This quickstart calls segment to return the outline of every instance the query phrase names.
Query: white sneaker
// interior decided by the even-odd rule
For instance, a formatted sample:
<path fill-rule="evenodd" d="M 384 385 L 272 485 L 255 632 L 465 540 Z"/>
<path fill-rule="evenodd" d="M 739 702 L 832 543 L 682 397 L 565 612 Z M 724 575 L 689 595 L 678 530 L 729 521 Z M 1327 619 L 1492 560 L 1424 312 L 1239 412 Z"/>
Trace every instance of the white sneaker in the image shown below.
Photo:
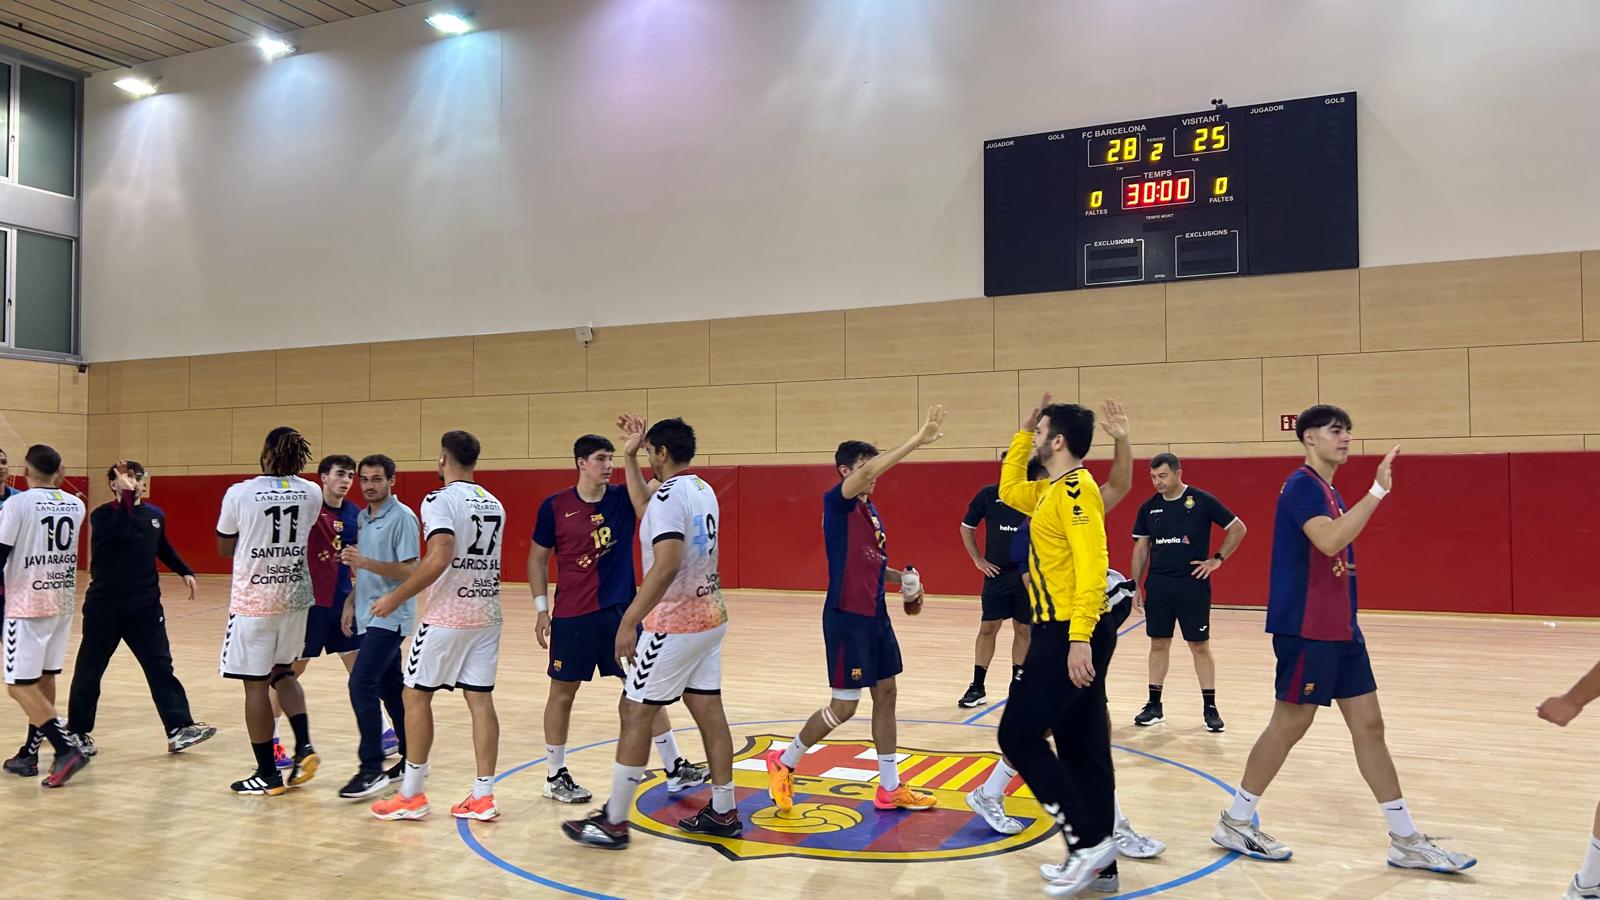
<path fill-rule="evenodd" d="M 1116 849 L 1112 837 L 1107 837 L 1099 843 L 1090 847 L 1073 851 L 1055 877 L 1046 882 L 1044 890 L 1047 895 L 1055 897 L 1066 897 L 1078 894 L 1096 881 L 1101 872 L 1116 859 Z"/>
<path fill-rule="evenodd" d="M 1408 837 L 1402 838 L 1391 833 L 1391 842 L 1387 856 L 1388 864 L 1395 867 L 1427 870 L 1442 873 L 1452 873 L 1461 871 L 1476 865 L 1476 857 L 1442 848 L 1436 842 L 1437 838 L 1418 832 Z"/>
<path fill-rule="evenodd" d="M 1293 854 L 1288 846 L 1272 838 L 1249 821 L 1232 819 L 1224 812 L 1221 816 L 1211 838 L 1213 842 L 1224 848 L 1258 860 L 1275 861 L 1288 860 Z"/>
<path fill-rule="evenodd" d="M 1563 895 L 1563 900 L 1600 900 L 1600 884 L 1593 886 L 1585 887 L 1580 884 L 1576 874 Z"/>
<path fill-rule="evenodd" d="M 1113 839 L 1120 855 L 1135 859 L 1147 859 L 1159 856 L 1167 848 L 1164 843 L 1148 836 L 1137 833 L 1125 819 L 1116 824 L 1113 834 Z"/>
<path fill-rule="evenodd" d="M 977 813 L 997 833 L 1009 835 L 1018 834 L 1024 830 L 1022 823 L 1008 816 L 1004 810 L 1003 799 L 991 797 L 985 793 L 981 786 L 966 794 L 966 804 Z"/>

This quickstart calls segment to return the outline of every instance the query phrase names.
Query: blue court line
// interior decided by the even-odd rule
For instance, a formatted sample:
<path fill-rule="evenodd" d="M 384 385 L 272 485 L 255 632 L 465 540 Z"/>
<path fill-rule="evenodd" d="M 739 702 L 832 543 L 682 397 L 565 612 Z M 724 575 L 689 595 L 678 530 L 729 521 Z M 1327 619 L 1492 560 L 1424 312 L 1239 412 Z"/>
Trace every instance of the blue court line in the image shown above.
<path fill-rule="evenodd" d="M 457 819 L 456 823 L 458 835 L 474 853 L 504 871 L 557 891 L 594 900 L 626 900 L 620 897 L 599 893 L 544 877 L 502 859 L 480 843 L 469 827 L 469 820 Z M 1215 873 L 1241 858 L 1241 854 L 1231 851 L 1204 867 L 1179 877 L 1150 887 L 1116 895 L 1119 900 L 1131 900 L 1166 892 Z M 1216 776 L 1175 760 L 1121 745 L 1112 744 L 1113 748 L 1176 767 L 1207 780 L 1232 795 L 1233 789 Z M 968 725 L 981 728 L 998 729 L 997 725 L 986 723 L 954 722 L 942 720 L 900 719 L 908 724 L 947 725 Z M 802 718 L 729 723 L 731 728 L 778 724 L 790 724 L 807 721 Z M 540 757 L 507 770 L 495 777 L 496 782 L 545 761 L 546 757 Z M 617 743 L 617 738 L 588 744 L 569 750 L 570 753 Z M 691 725 L 673 729 L 682 732 L 696 730 L 698 726 Z M 1135 621 L 1124 633 L 1140 623 Z"/>
<path fill-rule="evenodd" d="M 962 721 L 960 724 L 967 725 L 975 724 L 981 718 L 1000 709 L 1006 704 L 1007 699 L 1002 700 Z M 1119 638 L 1127 634 L 1144 622 L 1144 617 L 1141 617 L 1117 633 Z"/>

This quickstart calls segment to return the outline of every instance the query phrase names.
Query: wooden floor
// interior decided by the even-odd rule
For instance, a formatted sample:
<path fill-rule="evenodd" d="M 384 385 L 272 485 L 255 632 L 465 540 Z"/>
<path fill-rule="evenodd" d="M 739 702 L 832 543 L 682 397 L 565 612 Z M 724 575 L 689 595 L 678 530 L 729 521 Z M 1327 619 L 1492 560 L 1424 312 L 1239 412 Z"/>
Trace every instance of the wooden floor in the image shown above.
<path fill-rule="evenodd" d="M 325 767 L 313 784 L 277 798 L 235 797 L 226 786 L 250 768 L 239 685 L 216 676 L 227 583 L 208 577 L 197 602 L 168 601 L 169 627 L 196 716 L 223 728 L 213 743 L 170 757 L 137 666 L 124 649 L 106 677 L 95 764 L 63 790 L 45 792 L 33 781 L 0 776 L 0 852 L 6 885 L 35 884 L 64 896 L 312 897 L 389 892 L 404 896 L 825 897 L 1017 897 L 1038 895 L 1037 864 L 1062 857 L 1058 837 L 970 860 L 876 863 L 788 857 L 732 861 L 716 850 L 635 830 L 633 847 L 619 854 L 580 848 L 560 836 L 558 822 L 578 811 L 540 798 L 541 764 L 510 775 L 496 787 L 502 820 L 459 829 L 446 807 L 469 791 L 472 764 L 465 705 L 442 694 L 429 790 L 436 813 L 423 823 L 381 823 L 335 793 L 355 769 L 355 731 L 338 661 L 318 660 L 306 676 L 313 734 Z M 1160 860 L 1122 863 L 1123 895 L 1188 897 L 1493 898 L 1557 896 L 1580 860 L 1600 779 L 1590 761 L 1600 717 L 1581 718 L 1564 732 L 1534 718 L 1536 702 L 1569 684 L 1600 652 L 1600 623 L 1367 614 L 1364 621 L 1406 795 L 1423 828 L 1482 858 L 1464 878 L 1405 872 L 1384 866 L 1384 821 L 1357 772 L 1338 713 L 1325 713 L 1260 805 L 1263 826 L 1295 849 L 1294 860 L 1280 865 L 1232 859 L 1207 840 L 1229 784 L 1237 783 L 1245 755 L 1269 712 L 1272 662 L 1259 611 L 1218 611 L 1213 621 L 1226 735 L 1208 735 L 1200 725 L 1197 689 L 1181 644 L 1168 683 L 1168 723 L 1146 731 L 1130 724 L 1144 698 L 1146 641 L 1137 629 L 1122 642 L 1110 679 L 1120 793 L 1134 824 L 1170 845 Z M 787 735 L 826 698 L 816 596 L 732 592 L 723 695 L 739 748 L 752 735 Z M 997 712 L 977 719 L 954 704 L 969 679 L 976 606 L 972 601 L 933 599 L 921 619 L 895 618 L 908 665 L 900 689 L 901 747 L 963 756 L 993 751 Z M 508 606 L 498 685 L 502 772 L 541 757 L 545 658 L 533 640 L 531 604 L 518 588 Z M 608 792 L 617 684 L 605 681 L 580 692 L 570 746 L 569 766 L 601 798 Z M 941 837 L 931 828 L 876 842 L 891 854 L 937 850 Z M 5 747 L 22 737 L 23 717 L 9 704 L 0 713 Z M 740 773 L 741 803 L 754 810 L 764 775 Z M 861 718 L 835 733 L 838 740 L 865 739 L 867 722 Z M 940 794 L 942 809 L 967 814 L 955 791 Z M 1038 814 L 1026 796 L 1009 800 L 1014 814 Z M 681 734 L 686 750 L 700 757 L 693 728 Z M 677 706 L 675 725 L 692 725 Z"/>

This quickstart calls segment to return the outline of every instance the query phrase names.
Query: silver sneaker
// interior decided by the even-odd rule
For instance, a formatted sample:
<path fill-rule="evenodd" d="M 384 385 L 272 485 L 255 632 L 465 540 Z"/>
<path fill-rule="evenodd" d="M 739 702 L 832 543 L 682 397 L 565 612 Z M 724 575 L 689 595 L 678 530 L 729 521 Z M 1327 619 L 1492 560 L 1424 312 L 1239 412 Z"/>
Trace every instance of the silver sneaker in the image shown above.
<path fill-rule="evenodd" d="M 1410 836 L 1402 838 L 1391 833 L 1391 842 L 1387 856 L 1388 864 L 1395 867 L 1426 870 L 1441 873 L 1455 873 L 1472 867 L 1477 863 L 1476 857 L 1442 848 L 1435 842 L 1439 839 L 1418 832 Z"/>
<path fill-rule="evenodd" d="M 1576 874 L 1563 895 L 1563 900 L 1600 900 L 1600 885 L 1585 887 L 1580 884 Z"/>
<path fill-rule="evenodd" d="M 980 786 L 967 794 L 965 798 L 967 805 L 977 813 L 997 833 L 1009 835 L 1018 834 L 1024 830 L 1022 823 L 1008 816 L 1004 810 L 1003 799 L 989 796 Z"/>
<path fill-rule="evenodd" d="M 1105 868 L 1115 861 L 1116 850 L 1113 838 L 1107 837 L 1098 844 L 1071 852 L 1064 864 L 1045 884 L 1044 890 L 1047 895 L 1055 897 L 1066 897 L 1076 895 L 1093 884 Z"/>
<path fill-rule="evenodd" d="M 197 722 L 179 729 L 168 738 L 168 753 L 177 753 L 210 739 L 217 734 L 218 728 Z"/>
<path fill-rule="evenodd" d="M 574 804 L 587 802 L 592 799 L 592 794 L 589 790 L 578 785 L 573 779 L 568 769 L 562 767 L 555 776 L 546 778 L 543 790 L 543 797 L 550 799 L 554 799 L 560 802 Z"/>
<path fill-rule="evenodd" d="M 1120 820 L 1116 825 L 1113 834 L 1113 840 L 1120 855 L 1134 859 L 1147 859 L 1157 857 L 1166 849 L 1166 845 L 1159 840 L 1135 832 L 1128 820 Z"/>
<path fill-rule="evenodd" d="M 65 735 L 69 744 L 75 747 L 86 757 L 95 757 L 98 753 L 98 749 L 91 735 L 87 734 L 77 734 L 68 731 Z"/>
<path fill-rule="evenodd" d="M 1281 861 L 1289 859 L 1293 854 L 1290 848 L 1259 829 L 1250 821 L 1232 819 L 1224 812 L 1221 816 L 1211 838 L 1213 842 L 1224 848 L 1258 860 Z"/>
<path fill-rule="evenodd" d="M 669 794 L 674 794 L 706 783 L 709 777 L 709 771 L 707 767 L 699 766 L 685 759 L 680 757 L 673 768 L 668 774 L 667 789 Z"/>

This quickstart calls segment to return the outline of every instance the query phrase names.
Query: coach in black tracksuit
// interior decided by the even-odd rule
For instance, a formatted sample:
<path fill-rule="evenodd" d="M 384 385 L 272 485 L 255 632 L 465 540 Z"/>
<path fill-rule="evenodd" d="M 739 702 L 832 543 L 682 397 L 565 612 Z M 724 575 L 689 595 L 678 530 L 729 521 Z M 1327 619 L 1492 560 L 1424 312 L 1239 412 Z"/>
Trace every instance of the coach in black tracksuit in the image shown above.
<path fill-rule="evenodd" d="M 89 748 L 94 748 L 90 736 L 94 728 L 102 678 L 118 644 L 125 641 L 142 667 L 168 739 L 168 750 L 175 752 L 213 736 L 216 729 L 194 722 L 183 686 L 175 676 L 162 603 L 157 559 L 183 578 L 193 601 L 195 589 L 194 573 L 170 545 L 163 511 L 140 500 L 145 472 L 137 462 L 125 462 L 107 472 L 114 499 L 91 512 L 91 582 L 85 598 L 81 643 L 76 658 L 69 703 L 69 731 Z"/>

